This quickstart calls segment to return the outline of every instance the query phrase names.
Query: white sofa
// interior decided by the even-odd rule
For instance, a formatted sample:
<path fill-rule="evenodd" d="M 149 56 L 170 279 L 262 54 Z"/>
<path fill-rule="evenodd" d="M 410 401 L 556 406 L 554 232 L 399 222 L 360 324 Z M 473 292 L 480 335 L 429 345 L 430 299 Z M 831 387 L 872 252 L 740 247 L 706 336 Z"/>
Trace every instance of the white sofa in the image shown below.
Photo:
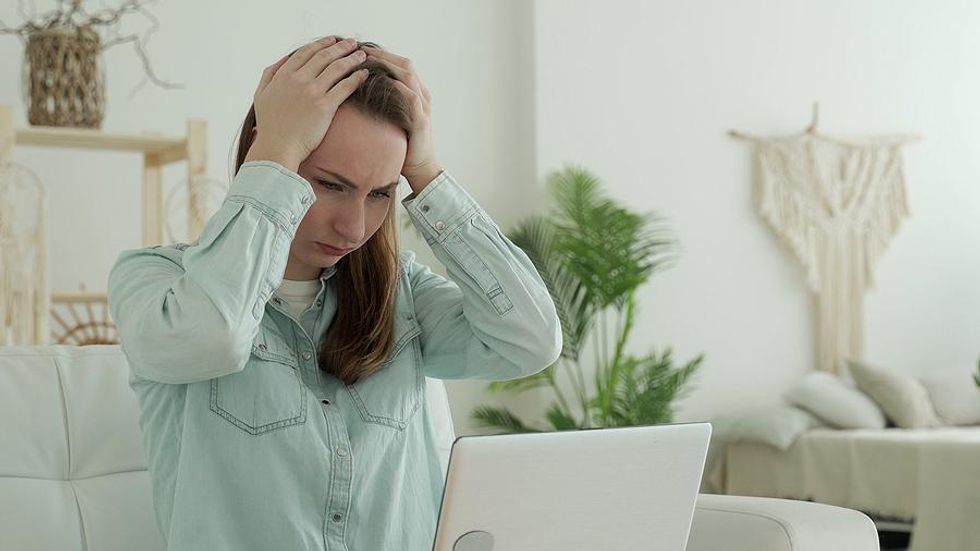
<path fill-rule="evenodd" d="M 119 346 L 39 346 L 35 347 L 0 347 L 0 550 L 36 550 L 149 551 L 165 549 L 152 509 L 150 481 L 143 456 L 136 398 L 128 384 L 128 366 Z M 699 501 L 687 550 L 764 551 L 873 551 L 879 549 L 875 529 L 869 518 L 855 511 L 810 503 L 771 499 L 702 495 Z M 442 381 L 429 381 L 429 399 L 446 412 L 446 442 L 454 440 Z"/>

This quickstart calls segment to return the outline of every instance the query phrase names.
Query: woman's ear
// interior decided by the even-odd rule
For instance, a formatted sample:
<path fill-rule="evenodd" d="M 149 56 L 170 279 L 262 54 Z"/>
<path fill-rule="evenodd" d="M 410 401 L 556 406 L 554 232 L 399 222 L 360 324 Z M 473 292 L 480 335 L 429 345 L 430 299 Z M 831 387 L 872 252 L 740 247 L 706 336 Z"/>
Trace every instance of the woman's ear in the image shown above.
<path fill-rule="evenodd" d="M 257 134 L 257 127 L 252 127 L 250 133 L 252 143 L 253 142 L 255 141 Z"/>

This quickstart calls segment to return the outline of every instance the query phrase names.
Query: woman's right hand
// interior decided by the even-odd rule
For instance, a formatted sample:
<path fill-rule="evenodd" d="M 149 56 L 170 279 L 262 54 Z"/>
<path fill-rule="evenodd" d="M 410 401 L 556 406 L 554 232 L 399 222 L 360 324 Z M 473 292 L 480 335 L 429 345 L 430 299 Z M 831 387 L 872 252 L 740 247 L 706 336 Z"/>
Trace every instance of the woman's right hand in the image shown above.
<path fill-rule="evenodd" d="M 357 49 L 357 42 L 352 39 L 339 42 L 331 36 L 310 43 L 265 69 L 255 92 L 253 101 L 256 119 L 256 136 L 246 160 L 265 157 L 278 161 L 291 170 L 296 170 L 301 162 L 321 143 L 338 108 L 357 88 L 367 76 L 367 70 L 351 72 L 366 59 L 366 53 Z"/>

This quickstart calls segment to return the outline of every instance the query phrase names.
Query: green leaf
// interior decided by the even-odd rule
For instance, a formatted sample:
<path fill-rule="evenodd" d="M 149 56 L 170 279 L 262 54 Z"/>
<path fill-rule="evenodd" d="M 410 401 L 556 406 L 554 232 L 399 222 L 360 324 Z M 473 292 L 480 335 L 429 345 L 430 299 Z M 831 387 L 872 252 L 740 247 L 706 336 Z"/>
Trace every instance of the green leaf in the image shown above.
<path fill-rule="evenodd" d="M 472 414 L 472 418 L 479 426 L 487 428 L 498 428 L 511 433 L 541 432 L 537 430 L 527 426 L 515 415 L 505 408 L 495 408 L 487 406 L 481 406 L 474 410 Z"/>
<path fill-rule="evenodd" d="M 555 230 L 552 223 L 540 217 L 534 217 L 520 223 L 507 237 L 525 252 L 534 265 L 546 286 L 555 304 L 563 332 L 563 343 L 562 356 L 576 361 L 579 357 L 586 338 L 592 326 L 594 309 L 586 288 L 578 277 L 568 269 L 555 244 Z"/>
<path fill-rule="evenodd" d="M 547 410 L 546 417 L 556 431 L 572 430 L 576 430 L 581 428 L 575 418 L 568 412 L 563 409 L 556 403 Z"/>
<path fill-rule="evenodd" d="M 517 379 L 492 381 L 487 387 L 488 390 L 495 393 L 509 391 L 519 393 L 538 388 L 548 386 L 552 383 L 554 375 L 556 363 L 541 371 L 535 374 Z"/>
<path fill-rule="evenodd" d="M 621 308 L 630 294 L 647 280 L 652 273 L 668 265 L 675 256 L 676 244 L 659 217 L 653 214 L 635 214 L 602 195 L 599 180 L 587 170 L 572 166 L 553 174 L 550 182 L 560 210 L 554 216 L 556 252 L 564 257 L 564 265 L 574 273 L 586 288 L 596 309 L 602 309 L 612 305 Z"/>

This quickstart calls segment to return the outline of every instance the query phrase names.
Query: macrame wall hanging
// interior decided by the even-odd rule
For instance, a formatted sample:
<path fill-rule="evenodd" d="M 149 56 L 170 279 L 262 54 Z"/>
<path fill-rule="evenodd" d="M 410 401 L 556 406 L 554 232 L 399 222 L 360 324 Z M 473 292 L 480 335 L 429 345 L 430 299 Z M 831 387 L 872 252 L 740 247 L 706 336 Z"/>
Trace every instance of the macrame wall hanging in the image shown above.
<path fill-rule="evenodd" d="M 817 132 L 819 106 L 814 104 L 812 124 L 804 131 L 793 135 L 765 137 L 730 130 L 730 135 L 753 143 L 756 168 L 756 208 L 769 226 L 790 248 L 805 270 L 807 287 L 813 292 L 816 305 L 816 359 L 818 369 L 836 373 L 844 358 L 862 358 L 864 340 L 863 317 L 863 295 L 874 283 L 875 266 L 903 220 L 909 213 L 902 156 L 902 146 L 921 137 L 914 135 L 890 135 L 853 139 L 834 138 Z"/>
<path fill-rule="evenodd" d="M 48 335 L 48 314 L 50 303 L 48 290 L 47 244 L 45 234 L 46 203 L 44 187 L 38 177 L 27 167 L 13 162 L 0 160 L 0 345 L 15 345 L 38 344 L 46 342 Z"/>

